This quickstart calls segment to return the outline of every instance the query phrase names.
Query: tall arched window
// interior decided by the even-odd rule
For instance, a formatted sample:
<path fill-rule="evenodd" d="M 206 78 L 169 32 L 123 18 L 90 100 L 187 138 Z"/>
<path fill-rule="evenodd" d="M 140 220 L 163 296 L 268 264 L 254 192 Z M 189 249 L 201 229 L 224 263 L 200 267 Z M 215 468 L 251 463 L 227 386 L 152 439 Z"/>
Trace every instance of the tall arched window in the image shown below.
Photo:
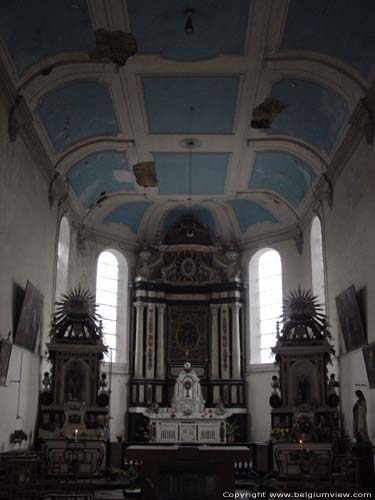
<path fill-rule="evenodd" d="M 55 299 L 59 300 L 62 294 L 67 291 L 68 282 L 69 260 L 70 238 L 70 228 L 68 219 L 64 216 L 63 216 L 60 222 L 59 235 L 57 250 L 56 278 Z"/>
<path fill-rule="evenodd" d="M 108 361 L 117 362 L 124 361 L 126 356 L 125 333 L 127 329 L 127 265 L 126 260 L 122 254 L 114 250 L 106 250 L 101 253 L 98 260 L 97 270 L 96 293 L 96 302 L 98 306 L 98 312 L 101 317 L 103 324 L 104 341 L 110 349 L 105 358 Z"/>
<path fill-rule="evenodd" d="M 323 307 L 323 311 L 325 311 L 325 290 L 324 267 L 323 247 L 322 232 L 321 222 L 317 215 L 313 220 L 311 228 L 310 240 L 311 246 L 311 256 L 312 278 L 312 286 L 313 292 L 318 298 L 319 302 Z"/>
<path fill-rule="evenodd" d="M 268 247 L 257 252 L 252 258 L 249 265 L 250 332 L 250 363 L 269 363 L 273 361 L 271 349 L 276 344 L 276 322 L 280 321 L 280 317 L 282 310 L 282 278 L 281 259 L 278 252 Z"/>

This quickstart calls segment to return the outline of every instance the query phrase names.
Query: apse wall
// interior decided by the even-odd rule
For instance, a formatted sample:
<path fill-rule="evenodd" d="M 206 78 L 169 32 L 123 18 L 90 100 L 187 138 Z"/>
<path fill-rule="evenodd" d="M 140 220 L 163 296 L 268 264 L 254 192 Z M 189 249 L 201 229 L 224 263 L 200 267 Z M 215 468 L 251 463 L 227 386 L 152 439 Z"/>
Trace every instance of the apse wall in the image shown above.
<path fill-rule="evenodd" d="M 332 211 L 325 204 L 324 215 L 327 262 L 328 296 L 331 330 L 335 338 L 339 339 L 338 348 L 340 371 L 340 387 L 342 411 L 346 430 L 352 438 L 352 408 L 356 400 L 354 391 L 360 389 L 364 394 L 367 401 L 367 416 L 370 438 L 375 443 L 375 390 L 369 388 L 366 370 L 361 348 L 345 353 L 336 307 L 335 297 L 352 284 L 358 292 L 364 290 L 366 315 L 365 323 L 368 337 L 368 343 L 375 342 L 375 233 L 374 229 L 375 213 L 375 199 L 374 195 L 375 177 L 375 150 L 362 139 L 334 187 L 334 202 Z"/>
<path fill-rule="evenodd" d="M 13 333 L 16 327 L 14 315 L 16 286 L 24 289 L 28 279 L 44 296 L 42 322 L 43 337 L 46 338 L 50 322 L 57 219 L 56 208 L 50 210 L 48 202 L 48 182 L 34 161 L 20 135 L 11 144 L 8 137 L 8 109 L 4 102 L 0 101 L 0 262 L 0 338 L 7 338 L 9 330 Z M 9 441 L 10 434 L 16 429 L 22 429 L 30 436 L 34 436 L 34 431 L 38 406 L 41 339 L 39 337 L 36 353 L 14 346 L 11 358 L 7 382 L 7 386 L 0 386 L 1 415 L 0 424 L 0 452 L 12 447 Z M 23 418 L 16 420 L 19 383 L 20 379 L 20 400 L 19 415 Z M 30 438 L 24 446 L 29 446 L 31 442 Z"/>

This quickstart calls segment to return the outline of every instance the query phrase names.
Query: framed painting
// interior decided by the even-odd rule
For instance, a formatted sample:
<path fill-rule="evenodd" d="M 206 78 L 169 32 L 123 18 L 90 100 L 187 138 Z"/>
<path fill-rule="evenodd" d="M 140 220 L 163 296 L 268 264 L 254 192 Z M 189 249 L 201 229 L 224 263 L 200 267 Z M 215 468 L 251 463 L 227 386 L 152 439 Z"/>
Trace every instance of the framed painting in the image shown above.
<path fill-rule="evenodd" d="M 370 388 L 373 389 L 375 388 L 375 343 L 373 343 L 363 347 L 362 351 L 366 368 L 369 385 Z"/>
<path fill-rule="evenodd" d="M 12 348 L 12 344 L 9 342 L 5 340 L 0 340 L 0 386 L 5 386 L 6 384 L 7 377 L 9 365 L 11 354 Z"/>
<path fill-rule="evenodd" d="M 344 340 L 346 350 L 349 351 L 361 346 L 367 343 L 366 334 L 357 298 L 357 295 L 354 286 L 352 285 L 335 298 L 341 328 Z"/>
<path fill-rule="evenodd" d="M 39 290 L 28 280 L 27 283 L 20 316 L 17 327 L 15 337 L 15 343 L 20 346 L 34 352 L 38 336 L 40 326 L 43 302 L 43 297 Z"/>

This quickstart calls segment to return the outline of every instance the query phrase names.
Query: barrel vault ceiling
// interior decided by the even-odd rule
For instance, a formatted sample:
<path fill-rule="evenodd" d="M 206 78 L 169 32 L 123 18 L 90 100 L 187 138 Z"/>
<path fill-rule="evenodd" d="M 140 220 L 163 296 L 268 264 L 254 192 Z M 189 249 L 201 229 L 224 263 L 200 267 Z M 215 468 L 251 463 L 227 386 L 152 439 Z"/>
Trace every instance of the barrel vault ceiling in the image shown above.
<path fill-rule="evenodd" d="M 1 0 L 0 5 L 1 57 L 18 95 L 22 95 L 33 117 L 33 123 L 55 169 L 69 185 L 69 196 L 80 224 L 130 242 L 152 241 L 160 231 L 165 231 L 187 212 L 189 191 L 189 165 L 191 160 L 192 213 L 196 219 L 207 226 L 213 235 L 219 233 L 226 241 L 237 240 L 243 245 L 265 235 L 279 234 L 297 226 L 312 202 L 317 184 L 321 181 L 348 130 L 351 113 L 372 84 L 375 43 L 373 28 L 375 5 L 373 0 L 207 0 L 10 0 Z M 93 59 L 90 55 L 95 48 L 95 31 L 99 29 L 132 33 L 137 41 L 138 51 L 120 68 L 107 59 Z M 283 104 L 267 128 L 254 128 L 255 110 L 269 97 Z M 135 163 L 155 161 L 157 187 L 145 188 L 138 185 L 133 172 Z M 193 33 L 186 34 L 187 9 L 192 11 Z M 196 139 L 190 151 L 186 139 Z"/>

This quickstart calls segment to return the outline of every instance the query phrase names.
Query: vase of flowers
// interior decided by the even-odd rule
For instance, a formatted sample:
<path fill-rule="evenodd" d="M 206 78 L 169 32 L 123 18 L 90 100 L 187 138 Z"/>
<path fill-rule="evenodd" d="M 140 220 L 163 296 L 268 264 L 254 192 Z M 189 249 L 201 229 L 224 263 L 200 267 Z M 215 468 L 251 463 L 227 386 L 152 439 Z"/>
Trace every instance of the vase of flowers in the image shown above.
<path fill-rule="evenodd" d="M 295 423 L 293 428 L 294 434 L 297 440 L 306 441 L 308 441 L 312 439 L 312 435 L 313 429 L 312 421 L 310 417 L 304 415 L 300 415 L 297 419 L 296 417 Z"/>

